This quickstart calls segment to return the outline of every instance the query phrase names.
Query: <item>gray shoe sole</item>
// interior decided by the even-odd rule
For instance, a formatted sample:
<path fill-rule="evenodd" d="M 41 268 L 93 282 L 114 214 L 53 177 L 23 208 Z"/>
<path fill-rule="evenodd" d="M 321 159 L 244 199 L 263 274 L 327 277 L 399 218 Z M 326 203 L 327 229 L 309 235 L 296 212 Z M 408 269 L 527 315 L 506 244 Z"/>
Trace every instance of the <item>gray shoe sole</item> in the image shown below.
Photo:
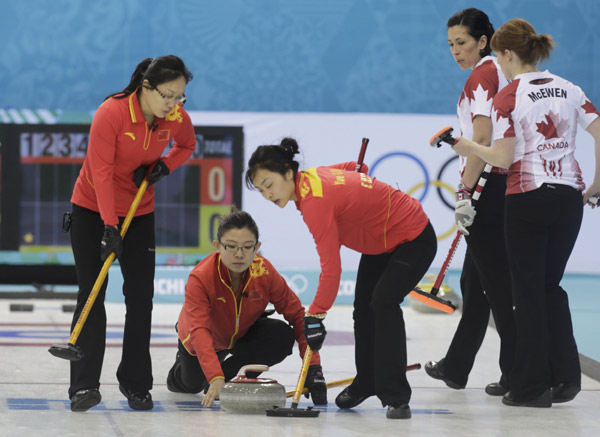
<path fill-rule="evenodd" d="M 76 412 L 84 412 L 100 403 L 102 398 L 99 391 L 88 391 L 87 393 L 80 395 L 74 395 L 71 400 L 71 411 Z"/>

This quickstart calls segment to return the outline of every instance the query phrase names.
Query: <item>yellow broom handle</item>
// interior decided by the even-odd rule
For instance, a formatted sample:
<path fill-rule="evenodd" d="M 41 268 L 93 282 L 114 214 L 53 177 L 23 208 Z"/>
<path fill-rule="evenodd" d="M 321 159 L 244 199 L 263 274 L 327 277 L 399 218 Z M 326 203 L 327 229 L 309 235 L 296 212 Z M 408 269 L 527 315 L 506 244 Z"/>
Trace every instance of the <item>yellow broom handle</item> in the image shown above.
<path fill-rule="evenodd" d="M 115 258 L 115 252 L 111 252 L 105 261 L 90 294 L 74 327 L 69 340 L 69 344 L 75 345 L 91 309 L 104 282 L 108 273 L 108 271 Z M 126 216 L 120 231 L 121 238 L 124 237 L 139 205 L 148 185 L 147 179 L 144 178 Z"/>
<path fill-rule="evenodd" d="M 313 350 L 308 346 L 307 346 L 304 357 L 301 371 L 298 379 L 294 396 L 292 402 L 292 407 L 297 406 L 300 400 L 304 386 L 305 381 L 312 356 Z"/>

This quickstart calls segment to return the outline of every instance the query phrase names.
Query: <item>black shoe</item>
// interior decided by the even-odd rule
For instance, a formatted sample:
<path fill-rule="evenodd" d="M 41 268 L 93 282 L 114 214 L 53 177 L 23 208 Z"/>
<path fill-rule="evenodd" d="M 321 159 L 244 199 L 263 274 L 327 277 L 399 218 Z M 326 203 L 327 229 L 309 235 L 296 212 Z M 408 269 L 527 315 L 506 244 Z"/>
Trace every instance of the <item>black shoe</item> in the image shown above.
<path fill-rule="evenodd" d="M 385 416 L 389 419 L 407 419 L 411 418 L 411 411 L 409 405 L 406 403 L 397 404 L 397 406 L 389 405 Z"/>
<path fill-rule="evenodd" d="M 551 389 L 552 397 L 552 403 L 561 403 L 568 402 L 574 399 L 576 395 L 580 392 L 582 386 L 578 383 L 573 383 L 565 382 L 557 385 Z"/>
<path fill-rule="evenodd" d="M 552 406 L 552 399 L 551 390 L 547 388 L 542 394 L 535 398 L 526 400 L 522 400 L 514 399 L 511 395 L 510 391 L 505 394 L 502 399 L 502 403 L 509 406 L 519 406 L 530 407 L 547 408 Z"/>
<path fill-rule="evenodd" d="M 464 387 L 466 386 L 457 384 L 450 380 L 446 377 L 444 371 L 443 364 L 444 358 L 439 361 L 430 361 L 425 364 L 425 370 L 428 375 L 433 378 L 444 381 L 447 386 L 454 389 L 458 390 L 466 388 Z"/>
<path fill-rule="evenodd" d="M 80 390 L 75 393 L 70 397 L 71 403 L 71 411 L 76 412 L 84 412 L 91 408 L 100 403 L 101 399 L 101 395 L 98 389 L 93 388 L 91 389 L 84 389 Z"/>
<path fill-rule="evenodd" d="M 132 392 L 126 389 L 123 385 L 119 385 L 119 389 L 122 394 L 128 399 L 128 404 L 131 409 L 138 410 L 148 410 L 152 409 L 154 405 L 151 395 L 148 391 L 144 392 Z"/>
<path fill-rule="evenodd" d="M 505 395 L 508 391 L 509 390 L 505 387 L 499 382 L 489 383 L 485 388 L 485 393 L 491 396 L 501 396 Z"/>
<path fill-rule="evenodd" d="M 358 405 L 368 398 L 369 396 L 354 395 L 349 391 L 349 387 L 347 387 L 336 397 L 335 402 L 338 407 L 342 409 L 350 409 Z"/>

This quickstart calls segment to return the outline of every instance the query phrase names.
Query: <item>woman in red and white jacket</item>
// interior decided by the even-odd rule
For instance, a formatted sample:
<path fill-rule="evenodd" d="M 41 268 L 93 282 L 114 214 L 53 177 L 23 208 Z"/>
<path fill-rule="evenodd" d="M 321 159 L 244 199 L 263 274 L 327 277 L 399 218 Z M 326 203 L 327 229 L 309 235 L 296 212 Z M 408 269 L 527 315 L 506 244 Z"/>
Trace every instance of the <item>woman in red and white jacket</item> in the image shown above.
<path fill-rule="evenodd" d="M 120 390 L 127 398 L 131 409 L 144 410 L 154 408 L 150 391 L 153 381 L 149 346 L 150 341 L 155 262 L 154 189 L 150 185 L 144 194 L 124 240 L 120 238 L 119 227 L 127 214 L 143 178 L 147 175 L 149 185 L 155 183 L 181 165 L 194 151 L 196 142 L 192 122 L 183 107 L 186 85 L 193 77 L 181 59 L 171 55 L 156 58 L 147 58 L 138 64 L 127 87 L 122 91 L 108 96 L 96 112 L 91 125 L 88 150 L 71 198 L 72 206 L 70 235 L 79 285 L 77 305 L 72 324 L 75 325 L 106 259 L 110 253 L 115 252 L 124 278 L 123 287 L 126 309 L 122 357 L 117 372 Z M 106 340 L 105 281 L 91 310 L 77 343 L 85 355 L 85 360 L 71 362 L 71 380 L 69 391 L 72 411 L 85 411 L 101 401 L 99 387 Z M 174 145 L 164 157 L 163 152 L 172 139 Z"/>
<path fill-rule="evenodd" d="M 234 210 L 228 215 L 221 218 L 214 243 L 215 252 L 199 262 L 190 274 L 186 286 L 185 299 L 177 324 L 179 340 L 176 360 L 168 375 L 167 386 L 171 392 L 194 393 L 206 390 L 202 404 L 209 407 L 218 396 L 223 385 L 237 374 L 241 367 L 247 364 L 275 365 L 291 354 L 295 339 L 298 343 L 301 358 L 308 347 L 303 335 L 305 311 L 299 299 L 267 259 L 256 253 L 260 247 L 258 226 L 247 212 Z M 310 390 L 314 404 L 327 404 L 327 394 L 319 354 L 315 353 L 312 357 L 305 385 Z M 289 322 L 268 318 L 265 309 L 269 303 Z M 256 378 L 257 373 L 249 373 Z"/>
<path fill-rule="evenodd" d="M 435 233 L 419 202 L 399 190 L 368 176 L 366 166 L 359 172 L 353 171 L 357 163 L 347 163 L 298 171 L 299 163 L 293 159 L 299 150 L 295 139 L 285 138 L 280 145 L 258 147 L 249 160 L 246 182 L 249 187 L 254 187 L 268 200 L 283 208 L 290 201 L 294 201 L 315 241 L 321 264 L 321 273 L 315 298 L 306 315 L 304 333 L 310 348 L 319 350 L 325 338 L 326 332 L 323 322 L 337 295 L 341 271 L 340 246 L 342 245 L 362 253 L 356 284 L 354 308 L 356 362 L 357 374 L 352 384 L 339 394 L 335 403 L 341 408 L 352 408 L 374 394 L 388 407 L 387 417 L 392 419 L 409 418 L 411 389 L 406 377 L 406 337 L 403 316 L 400 304 L 427 271 L 436 253 L 437 243 Z"/>
<path fill-rule="evenodd" d="M 499 366 L 502 374 L 498 382 L 492 382 L 485 387 L 485 392 L 490 395 L 501 396 L 508 392 L 510 371 L 514 362 L 515 326 L 512 307 L 512 291 L 509 268 L 505 248 L 504 225 L 504 197 L 507 173 L 506 169 L 493 167 L 483 189 L 475 211 L 471 200 L 471 196 L 486 162 L 475 156 L 461 159 L 460 174 L 461 178 L 456 203 L 456 224 L 465 237 L 467 244 L 460 280 L 460 285 L 463 301 L 461 318 L 445 356 L 438 361 L 428 361 L 424 367 L 427 373 L 434 378 L 442 380 L 450 387 L 456 389 L 464 389 L 487 330 L 491 311 L 500 340 Z M 457 105 L 457 111 L 461 135 L 481 144 L 490 146 L 492 135 L 491 107 L 493 98 L 507 83 L 494 56 L 491 56 L 490 41 L 495 30 L 485 13 L 475 8 L 468 8 L 460 11 L 450 17 L 447 24 L 448 40 L 451 53 L 461 69 L 473 69 L 465 84 Z"/>
<path fill-rule="evenodd" d="M 505 224 L 507 247 L 512 278 L 517 336 L 515 363 L 511 373 L 510 391 L 503 396 L 503 403 L 510 406 L 550 407 L 554 403 L 571 401 L 581 389 L 581 372 L 577 347 L 574 337 L 567 295 L 560 285 L 566 265 L 579 233 L 584 205 L 592 195 L 600 195 L 600 114 L 579 87 L 560 77 L 537 69 L 538 61 L 548 58 L 554 43 L 549 35 L 537 34 L 529 22 L 514 18 L 498 29 L 490 42 L 504 74 L 512 82 L 496 95 L 493 102 L 494 141 L 492 147 L 485 147 L 462 137 L 453 149 L 462 156 L 477 155 L 491 164 L 509 168 L 505 206 Z M 596 170 L 592 184 L 585 190 L 581 172 L 574 155 L 576 133 L 578 124 L 592 135 L 595 141 Z"/>

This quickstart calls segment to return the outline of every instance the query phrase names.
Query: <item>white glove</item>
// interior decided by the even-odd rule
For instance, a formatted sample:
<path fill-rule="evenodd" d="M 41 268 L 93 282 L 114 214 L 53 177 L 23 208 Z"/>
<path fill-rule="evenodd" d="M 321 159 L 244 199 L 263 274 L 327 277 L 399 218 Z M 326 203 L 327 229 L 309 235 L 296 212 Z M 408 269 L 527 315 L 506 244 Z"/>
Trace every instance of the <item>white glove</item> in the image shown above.
<path fill-rule="evenodd" d="M 467 197 L 456 201 L 455 208 L 455 222 L 459 231 L 465 235 L 470 235 L 466 228 L 473 224 L 476 212 L 473 206 L 470 198 Z"/>

